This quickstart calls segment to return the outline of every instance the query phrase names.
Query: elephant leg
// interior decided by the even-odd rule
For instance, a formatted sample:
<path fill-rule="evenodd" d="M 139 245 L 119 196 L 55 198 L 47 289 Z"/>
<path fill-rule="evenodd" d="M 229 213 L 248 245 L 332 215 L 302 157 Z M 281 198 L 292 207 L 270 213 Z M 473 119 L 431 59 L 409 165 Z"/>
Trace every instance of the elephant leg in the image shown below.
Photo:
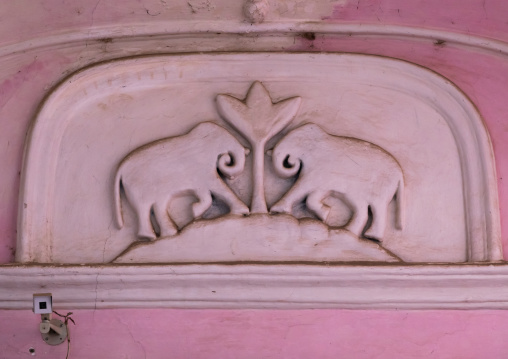
<path fill-rule="evenodd" d="M 167 210 L 168 206 L 166 203 L 162 203 L 156 202 L 153 206 L 155 217 L 160 228 L 160 237 L 166 237 L 175 235 L 179 231 L 175 225 L 170 218 Z"/>
<path fill-rule="evenodd" d="M 134 203 L 134 208 L 136 209 L 136 213 L 138 220 L 138 237 L 151 239 L 153 241 L 156 237 L 153 227 L 150 220 L 151 210 L 151 206 L 148 204 Z"/>
<path fill-rule="evenodd" d="M 348 203 L 352 206 L 353 211 L 353 215 L 351 219 L 346 228 L 355 235 L 359 237 L 361 236 L 364 228 L 367 223 L 368 219 L 368 203 L 361 201 L 352 201 L 348 199 Z"/>
<path fill-rule="evenodd" d="M 365 233 L 365 237 L 372 238 L 378 240 L 382 240 L 384 233 L 386 225 L 387 211 L 387 205 L 380 203 L 375 203 L 370 205 L 372 213 L 372 223 L 368 230 Z"/>
<path fill-rule="evenodd" d="M 308 194 L 308 190 L 302 186 L 299 185 L 298 180 L 289 191 L 277 202 L 271 206 L 270 211 L 272 213 L 286 213 L 291 214 L 294 203 L 299 202 L 306 198 Z"/>
<path fill-rule="evenodd" d="M 328 216 L 330 212 L 330 207 L 323 204 L 322 201 L 326 196 L 326 191 L 317 190 L 312 192 L 308 195 L 306 201 L 306 205 L 318 218 L 324 222 L 326 222 Z"/>
<path fill-rule="evenodd" d="M 231 214 L 249 214 L 250 211 L 248 207 L 241 201 L 238 198 L 227 185 L 223 182 L 219 180 L 220 181 L 215 181 L 214 185 L 210 188 L 213 194 L 218 198 L 224 201 L 229 207 Z"/>
<path fill-rule="evenodd" d="M 212 205 L 212 201 L 211 192 L 208 190 L 196 190 L 195 195 L 199 201 L 192 204 L 192 209 L 193 215 L 195 219 L 201 217 L 206 210 Z"/>

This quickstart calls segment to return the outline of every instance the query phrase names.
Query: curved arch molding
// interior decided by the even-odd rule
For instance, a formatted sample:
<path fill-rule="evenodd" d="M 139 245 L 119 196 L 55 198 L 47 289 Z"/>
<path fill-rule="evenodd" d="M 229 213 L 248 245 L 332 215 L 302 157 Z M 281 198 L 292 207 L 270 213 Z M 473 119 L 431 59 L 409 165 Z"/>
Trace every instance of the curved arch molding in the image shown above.
<path fill-rule="evenodd" d="M 76 30 L 63 33 L 50 33 L 38 38 L 7 45 L 0 47 L 0 56 L 11 56 L 17 53 L 83 45 L 93 41 L 100 41 L 106 39 L 119 40 L 140 46 L 133 46 L 134 51 L 126 48 L 124 55 L 131 55 L 149 53 L 189 51 L 188 44 L 192 39 L 199 40 L 199 51 L 212 51 L 217 48 L 231 43 L 231 40 L 239 36 L 250 36 L 260 38 L 269 37 L 271 46 L 264 42 L 255 50 L 269 49 L 274 52 L 287 44 L 283 39 L 287 38 L 291 39 L 304 33 L 362 38 L 421 40 L 432 42 L 441 41 L 451 45 L 488 52 L 492 54 L 504 56 L 508 55 L 508 44 L 502 40 L 443 30 L 399 25 L 387 25 L 344 23 L 331 23 L 307 21 L 303 22 L 270 22 L 253 25 L 249 23 L 226 21 L 198 21 L 186 20 L 180 21 L 140 23 L 117 26 L 111 25 L 94 27 L 93 30 Z M 227 51 L 240 51 L 242 43 L 235 43 L 234 48 L 227 47 Z M 171 46 L 152 46 L 161 40 L 163 45 L 170 42 Z M 247 48 L 257 47 L 255 43 L 248 42 Z M 149 48 L 142 45 L 155 40 Z"/>

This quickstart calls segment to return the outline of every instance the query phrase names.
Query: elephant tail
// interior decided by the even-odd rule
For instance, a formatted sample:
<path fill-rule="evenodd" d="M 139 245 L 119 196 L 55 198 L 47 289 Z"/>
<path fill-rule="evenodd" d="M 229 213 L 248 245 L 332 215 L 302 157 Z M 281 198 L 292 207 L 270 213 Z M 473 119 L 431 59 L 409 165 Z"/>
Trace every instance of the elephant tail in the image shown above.
<path fill-rule="evenodd" d="M 115 216 L 116 222 L 119 229 L 121 229 L 122 228 L 124 224 L 122 212 L 121 196 L 120 193 L 121 188 L 122 176 L 121 172 L 119 168 L 116 174 L 114 182 L 114 198 Z"/>
<path fill-rule="evenodd" d="M 398 182 L 398 185 L 395 196 L 396 202 L 396 208 L 397 206 L 396 212 L 395 227 L 400 230 L 403 229 L 403 225 L 405 217 L 405 204 L 404 185 L 404 181 L 402 173 Z"/>

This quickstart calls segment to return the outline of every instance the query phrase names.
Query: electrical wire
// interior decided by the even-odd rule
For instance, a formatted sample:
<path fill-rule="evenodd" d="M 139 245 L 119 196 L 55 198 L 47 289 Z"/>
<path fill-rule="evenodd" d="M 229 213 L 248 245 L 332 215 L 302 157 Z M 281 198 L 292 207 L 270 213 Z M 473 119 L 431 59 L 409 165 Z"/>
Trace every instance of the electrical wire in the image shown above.
<path fill-rule="evenodd" d="M 67 350 L 66 359 L 70 358 L 69 357 L 70 351 L 70 341 L 71 343 L 70 336 L 70 330 L 68 325 L 68 321 L 70 321 L 75 325 L 76 325 L 75 321 L 71 318 L 72 312 L 69 312 L 65 315 L 59 314 L 58 312 L 54 311 L 52 312 L 55 313 L 55 314 L 63 318 L 64 318 L 64 322 L 67 332 Z"/>

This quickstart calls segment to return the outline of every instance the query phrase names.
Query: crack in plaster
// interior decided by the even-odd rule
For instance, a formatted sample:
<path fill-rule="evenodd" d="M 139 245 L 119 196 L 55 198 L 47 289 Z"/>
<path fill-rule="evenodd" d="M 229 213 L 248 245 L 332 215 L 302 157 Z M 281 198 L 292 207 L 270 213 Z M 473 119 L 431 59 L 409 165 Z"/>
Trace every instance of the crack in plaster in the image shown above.
<path fill-rule="evenodd" d="M 98 0 L 92 10 L 91 15 L 91 20 L 90 29 L 88 30 L 88 34 L 87 38 L 85 42 L 85 48 L 88 47 L 88 41 L 89 41 L 91 37 L 91 33 L 94 25 L 94 18 L 95 12 L 97 8 L 102 0 Z"/>
<path fill-rule="evenodd" d="M 148 358 L 147 357 L 147 353 L 145 348 L 142 342 L 136 339 L 133 334 L 128 324 L 124 322 L 117 316 L 116 318 L 118 322 L 126 328 L 127 332 L 131 338 L 133 342 L 140 346 L 143 351 L 144 359 Z"/>
<path fill-rule="evenodd" d="M 95 281 L 96 281 L 95 286 L 95 292 L 94 309 L 94 316 L 97 309 L 97 305 L 98 293 L 98 287 L 100 271 L 97 274 Z"/>

